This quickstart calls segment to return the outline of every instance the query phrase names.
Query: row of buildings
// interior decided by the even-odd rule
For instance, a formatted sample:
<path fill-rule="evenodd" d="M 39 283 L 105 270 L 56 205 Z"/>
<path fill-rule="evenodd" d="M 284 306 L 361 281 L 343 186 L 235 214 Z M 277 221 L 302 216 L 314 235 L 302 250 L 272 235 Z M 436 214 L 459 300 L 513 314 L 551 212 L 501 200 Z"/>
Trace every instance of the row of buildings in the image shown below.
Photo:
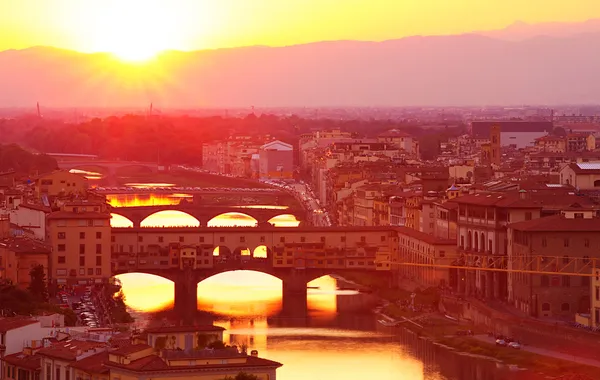
<path fill-rule="evenodd" d="M 314 147 L 304 154 L 303 169 L 309 172 L 321 202 L 339 226 L 388 227 L 398 232 L 398 254 L 392 258 L 404 264 L 392 265 L 392 270 L 422 285 L 447 285 L 460 294 L 503 302 L 517 312 L 536 317 L 558 318 L 570 320 L 586 318 L 589 324 L 600 326 L 600 292 L 597 230 L 600 225 L 598 199 L 600 183 L 600 152 L 596 152 L 594 132 L 568 132 L 561 139 L 565 148 L 552 151 L 541 147 L 555 128 L 552 122 L 472 122 L 471 134 L 450 139 L 442 144 L 440 157 L 432 162 L 387 159 L 361 160 L 360 154 L 336 155 L 337 138 L 342 142 L 347 136 L 331 131 L 331 140 L 319 148 L 315 143 L 323 132 L 307 137 Z M 557 157 L 550 162 L 532 169 L 532 158 L 550 154 Z"/>
<path fill-rule="evenodd" d="M 261 380 L 276 380 L 276 370 L 281 367 L 281 363 L 258 357 L 258 351 L 247 352 L 244 347 L 210 348 L 212 342 L 222 342 L 224 328 L 212 325 L 200 326 L 164 326 L 149 328 L 142 332 L 117 333 L 107 329 L 91 329 L 83 331 L 44 327 L 39 320 L 18 317 L 0 318 L 0 378 L 8 380 L 81 380 L 85 379 L 104 380 L 125 379 L 129 380 L 146 378 L 161 379 L 175 379 L 184 377 L 191 379 L 218 379 L 235 376 L 241 372 L 255 375 Z"/>
<path fill-rule="evenodd" d="M 264 179 L 289 179 L 293 177 L 294 171 L 294 151 L 293 146 L 278 140 L 273 140 L 268 136 L 263 137 L 239 136 L 232 136 L 226 140 L 204 143 L 202 147 L 202 166 L 205 170 L 219 174 L 223 174 L 238 177 Z"/>

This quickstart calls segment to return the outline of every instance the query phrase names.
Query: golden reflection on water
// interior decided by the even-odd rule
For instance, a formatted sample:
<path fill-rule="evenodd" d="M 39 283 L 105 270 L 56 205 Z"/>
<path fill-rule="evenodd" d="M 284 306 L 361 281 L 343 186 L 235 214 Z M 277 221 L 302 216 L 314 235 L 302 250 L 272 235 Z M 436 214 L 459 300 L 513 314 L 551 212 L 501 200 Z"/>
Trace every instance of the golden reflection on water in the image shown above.
<path fill-rule="evenodd" d="M 102 173 L 77 169 L 72 169 L 68 171 L 70 172 L 70 173 L 83 175 L 86 178 L 91 180 L 95 180 L 102 179 L 103 177 Z"/>
<path fill-rule="evenodd" d="M 106 197 L 109 204 L 114 207 L 129 207 L 152 206 L 177 205 L 180 203 L 182 198 L 191 198 L 194 196 L 187 194 L 107 194 Z"/>
<path fill-rule="evenodd" d="M 145 188 L 149 188 L 168 187 L 174 187 L 175 185 L 176 184 L 166 183 L 126 183 L 125 186 L 129 187 L 142 189 Z"/>
<path fill-rule="evenodd" d="M 298 227 L 300 223 L 300 221 L 298 221 L 294 215 L 288 214 L 284 214 L 275 217 L 267 221 L 277 227 Z"/>

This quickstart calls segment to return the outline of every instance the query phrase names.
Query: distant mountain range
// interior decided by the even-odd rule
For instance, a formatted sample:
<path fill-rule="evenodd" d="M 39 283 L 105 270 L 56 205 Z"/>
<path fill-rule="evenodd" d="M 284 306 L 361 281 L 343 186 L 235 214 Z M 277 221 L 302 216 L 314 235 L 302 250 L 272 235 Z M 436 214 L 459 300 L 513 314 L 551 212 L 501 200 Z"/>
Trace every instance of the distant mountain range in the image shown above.
<path fill-rule="evenodd" d="M 436 106 L 600 103 L 600 19 L 578 24 L 544 24 L 536 25 L 516 24 L 500 31 L 448 36 L 412 37 L 382 42 L 339 41 L 280 47 L 250 47 L 189 52 L 166 52 L 159 57 L 150 71 L 120 63 L 107 54 L 86 54 L 45 47 L 0 52 L 0 107 L 34 107 L 37 100 L 45 107 L 92 107 L 147 106 L 151 101 L 159 108 L 284 106 Z"/>

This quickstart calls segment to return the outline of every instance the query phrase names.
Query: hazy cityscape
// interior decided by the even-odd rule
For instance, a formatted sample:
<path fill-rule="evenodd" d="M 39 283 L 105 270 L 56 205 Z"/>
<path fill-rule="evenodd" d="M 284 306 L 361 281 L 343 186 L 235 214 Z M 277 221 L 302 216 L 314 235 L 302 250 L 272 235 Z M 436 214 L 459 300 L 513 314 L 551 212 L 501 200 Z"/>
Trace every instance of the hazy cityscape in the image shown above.
<path fill-rule="evenodd" d="M 0 380 L 303 380 L 307 379 L 508 380 L 600 380 L 600 88 L 599 75 L 600 5 L 588 0 L 561 2 L 463 1 L 450 6 L 442 0 L 395 2 L 383 0 L 345 2 L 225 0 L 213 3 L 188 0 L 128 0 L 84 3 L 76 0 L 0 2 L 0 220 Z"/>

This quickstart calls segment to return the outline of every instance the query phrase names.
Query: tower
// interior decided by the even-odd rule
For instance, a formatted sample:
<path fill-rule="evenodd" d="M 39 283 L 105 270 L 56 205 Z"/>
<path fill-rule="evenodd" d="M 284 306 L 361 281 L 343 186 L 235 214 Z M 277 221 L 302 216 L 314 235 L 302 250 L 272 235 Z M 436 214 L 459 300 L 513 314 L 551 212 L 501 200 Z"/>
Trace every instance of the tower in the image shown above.
<path fill-rule="evenodd" d="M 490 142 L 491 164 L 495 165 L 500 166 L 501 162 L 501 129 L 500 125 L 493 125 L 490 129 Z"/>

